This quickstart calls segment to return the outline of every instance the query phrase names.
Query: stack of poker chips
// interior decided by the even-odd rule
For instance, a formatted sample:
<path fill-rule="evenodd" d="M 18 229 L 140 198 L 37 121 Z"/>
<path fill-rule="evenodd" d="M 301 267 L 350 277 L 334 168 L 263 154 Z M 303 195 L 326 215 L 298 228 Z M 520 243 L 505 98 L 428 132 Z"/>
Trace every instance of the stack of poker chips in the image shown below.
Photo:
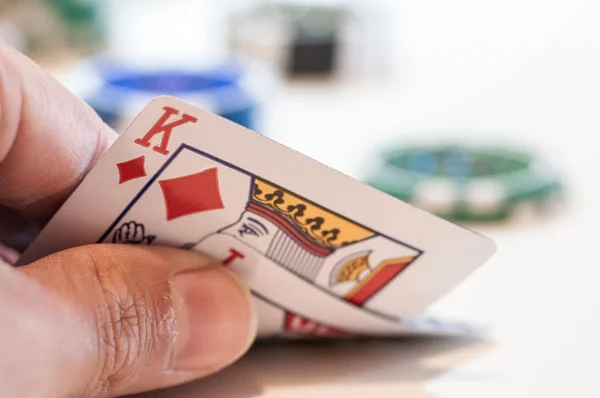
<path fill-rule="evenodd" d="M 102 118 L 107 123 L 118 131 L 123 130 L 141 109 L 155 97 L 163 95 L 170 95 L 178 97 L 195 105 L 203 107 L 223 117 L 250 129 L 257 129 L 257 123 L 259 104 L 258 96 L 253 89 L 252 84 L 248 82 L 252 77 L 247 69 L 237 64 L 231 63 L 210 69 L 170 68 L 139 68 L 103 59 L 93 59 L 87 71 L 91 71 L 99 82 L 97 87 L 85 96 L 86 100 Z"/>
<path fill-rule="evenodd" d="M 490 223 L 524 219 L 531 220 L 556 208 L 562 196 L 563 185 L 559 176 L 547 162 L 527 151 L 507 146 L 471 146 L 463 144 L 437 146 L 427 145 L 394 148 L 381 154 L 378 165 L 365 181 L 372 186 L 417 207 L 453 221 L 475 223 Z"/>

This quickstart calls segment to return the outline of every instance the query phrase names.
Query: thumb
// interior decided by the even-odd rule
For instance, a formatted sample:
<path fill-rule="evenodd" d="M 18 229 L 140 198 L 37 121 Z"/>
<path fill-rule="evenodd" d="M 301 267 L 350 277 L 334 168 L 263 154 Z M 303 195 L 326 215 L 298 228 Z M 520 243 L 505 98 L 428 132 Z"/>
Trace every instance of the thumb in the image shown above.
<path fill-rule="evenodd" d="M 0 375 L 12 375 L 0 382 L 0 396 L 83 396 L 106 397 L 140 392 L 178 384 L 210 374 L 232 363 L 247 350 L 256 333 L 256 319 L 250 294 L 233 273 L 196 253 L 164 248 L 135 247 L 122 245 L 97 245 L 73 249 L 53 255 L 19 269 L 2 266 L 0 278 L 0 349 L 5 357 L 0 359 Z"/>

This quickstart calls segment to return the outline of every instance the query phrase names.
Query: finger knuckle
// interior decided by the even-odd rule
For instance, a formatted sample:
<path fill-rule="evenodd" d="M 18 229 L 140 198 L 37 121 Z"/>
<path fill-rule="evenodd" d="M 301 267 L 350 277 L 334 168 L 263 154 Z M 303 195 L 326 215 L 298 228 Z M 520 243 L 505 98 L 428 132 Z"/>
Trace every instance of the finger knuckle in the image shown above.
<path fill-rule="evenodd" d="M 98 349 L 101 357 L 98 381 L 98 388 L 102 391 L 112 391 L 119 390 L 121 386 L 134 383 L 145 365 L 150 353 L 153 349 L 154 336 L 158 333 L 156 320 L 157 314 L 146 294 L 137 285 L 120 266 L 102 251 L 91 252 L 91 263 L 98 289 L 102 292 L 97 311 L 99 337 L 98 342 Z"/>

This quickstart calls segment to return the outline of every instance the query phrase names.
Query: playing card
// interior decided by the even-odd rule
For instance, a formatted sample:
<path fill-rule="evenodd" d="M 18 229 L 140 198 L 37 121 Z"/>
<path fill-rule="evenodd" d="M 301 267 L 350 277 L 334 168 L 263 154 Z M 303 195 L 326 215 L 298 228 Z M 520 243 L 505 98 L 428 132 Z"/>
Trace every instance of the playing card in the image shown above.
<path fill-rule="evenodd" d="M 23 257 L 22 264 L 60 250 L 89 243 L 116 243 L 175 246 L 208 254 L 241 275 L 259 301 L 260 323 L 266 326 L 277 312 L 278 327 L 286 331 L 297 329 L 365 334 L 386 334 L 403 333 L 409 328 L 403 319 L 420 313 L 430 304 L 453 287 L 492 255 L 495 247 L 490 240 L 419 210 L 352 179 L 277 143 L 199 108 L 174 98 L 161 97 L 151 103 L 118 140 L 55 216 Z"/>

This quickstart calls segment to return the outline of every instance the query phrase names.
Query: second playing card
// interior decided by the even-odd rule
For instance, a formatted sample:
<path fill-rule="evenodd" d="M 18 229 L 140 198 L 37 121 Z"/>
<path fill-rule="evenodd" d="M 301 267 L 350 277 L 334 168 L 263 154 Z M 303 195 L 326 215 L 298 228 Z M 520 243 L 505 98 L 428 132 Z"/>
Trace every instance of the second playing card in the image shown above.
<path fill-rule="evenodd" d="M 329 329 L 373 334 L 401 332 L 400 317 L 415 315 L 458 283 L 493 253 L 493 244 L 487 239 L 407 205 L 263 137 L 205 111 L 178 100 L 164 97 L 153 101 L 108 152 L 43 232 L 24 257 L 24 263 L 69 247 L 92 243 L 117 243 L 172 246 L 206 253 L 239 273 L 257 296 L 302 319 L 329 325 Z"/>

